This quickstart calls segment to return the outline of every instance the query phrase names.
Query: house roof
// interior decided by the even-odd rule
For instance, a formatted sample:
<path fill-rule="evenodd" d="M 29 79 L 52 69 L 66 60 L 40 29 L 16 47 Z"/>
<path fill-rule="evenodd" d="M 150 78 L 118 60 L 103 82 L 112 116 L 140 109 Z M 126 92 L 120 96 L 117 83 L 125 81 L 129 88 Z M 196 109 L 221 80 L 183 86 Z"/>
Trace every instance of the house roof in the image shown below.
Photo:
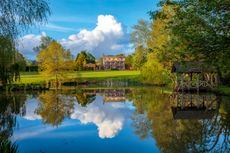
<path fill-rule="evenodd" d="M 122 54 L 118 54 L 120 55 L 104 55 L 103 58 L 108 57 L 114 58 L 115 57 L 126 57 Z"/>
<path fill-rule="evenodd" d="M 173 64 L 172 69 L 172 73 L 195 73 L 210 72 L 216 72 L 216 69 L 212 66 L 206 64 L 202 62 L 180 62 L 182 63 L 177 62 Z"/>
<path fill-rule="evenodd" d="M 89 64 L 85 64 L 84 67 L 95 67 L 96 65 L 97 64 L 87 63 Z"/>

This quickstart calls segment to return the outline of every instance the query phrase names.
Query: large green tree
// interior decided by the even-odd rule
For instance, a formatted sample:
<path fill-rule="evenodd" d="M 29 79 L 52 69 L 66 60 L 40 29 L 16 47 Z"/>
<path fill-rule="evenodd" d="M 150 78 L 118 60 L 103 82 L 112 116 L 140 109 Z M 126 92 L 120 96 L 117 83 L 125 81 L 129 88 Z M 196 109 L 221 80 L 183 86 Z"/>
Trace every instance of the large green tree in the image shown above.
<path fill-rule="evenodd" d="M 42 75 L 47 76 L 51 76 L 49 77 L 55 76 L 56 80 L 57 81 L 62 78 L 64 77 L 64 72 L 65 72 L 70 69 L 69 65 L 68 64 L 72 59 L 71 60 L 70 52 L 69 50 L 65 50 L 57 41 L 52 41 L 49 46 L 45 49 L 40 51 L 38 55 L 37 54 L 37 59 L 40 64 L 39 65 L 40 70 Z"/>
<path fill-rule="evenodd" d="M 42 36 L 41 38 L 40 45 L 33 48 L 34 51 L 38 53 L 38 52 L 47 48 L 53 40 L 50 36 Z"/>
<path fill-rule="evenodd" d="M 144 64 L 146 62 L 147 58 L 148 49 L 147 49 L 142 46 L 137 46 L 139 47 L 135 48 L 135 51 L 133 57 L 133 68 L 136 69 L 140 70 Z"/>
<path fill-rule="evenodd" d="M 204 61 L 216 67 L 223 82 L 230 82 L 230 59 L 229 34 L 229 21 L 228 23 L 230 17 L 229 12 L 230 5 L 228 0 L 221 0 L 223 1 L 215 0 L 211 1 L 207 0 L 199 1 L 201 0 L 183 0 L 179 1 L 163 1 L 163 6 L 175 6 L 174 11 L 175 13 L 165 29 L 171 32 L 171 39 L 168 46 L 172 51 L 179 48 L 180 53 L 180 57 L 184 58 L 183 60 L 188 60 L 186 57 L 192 57 L 190 60 L 195 60 Z M 152 16 L 155 20 L 157 15 L 159 18 L 159 11 Z M 166 16 L 160 16 L 160 19 L 162 19 Z"/>
<path fill-rule="evenodd" d="M 130 35 L 130 39 L 135 48 L 139 46 L 142 46 L 146 48 L 147 46 L 147 42 L 150 35 L 151 29 L 151 25 L 148 21 L 141 19 L 140 19 L 137 24 L 136 24 L 132 27 L 132 31 Z"/>
<path fill-rule="evenodd" d="M 79 53 L 78 54 L 75 61 L 76 66 L 77 70 L 83 70 L 83 67 L 85 64 L 94 63 L 96 62 L 95 57 L 89 52 L 85 50 L 84 50 Z"/>

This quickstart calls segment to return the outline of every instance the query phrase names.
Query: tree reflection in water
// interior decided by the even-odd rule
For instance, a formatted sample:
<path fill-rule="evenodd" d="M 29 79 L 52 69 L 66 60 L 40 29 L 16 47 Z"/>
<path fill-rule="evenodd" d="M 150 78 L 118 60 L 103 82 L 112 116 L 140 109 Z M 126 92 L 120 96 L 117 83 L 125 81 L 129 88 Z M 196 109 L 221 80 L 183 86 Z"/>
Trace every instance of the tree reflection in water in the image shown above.
<path fill-rule="evenodd" d="M 1 93 L 0 96 L 0 106 L 1 104 L 0 111 L 0 152 L 17 152 L 18 149 L 16 144 L 12 144 L 8 139 L 12 136 L 14 128 L 16 125 L 16 115 L 24 115 L 25 113 L 25 105 L 26 95 L 22 93 L 18 94 L 10 93 Z"/>
<path fill-rule="evenodd" d="M 76 96 L 77 102 L 83 107 L 85 107 L 89 104 L 93 102 L 96 98 L 96 93 L 94 91 L 88 90 L 90 91 L 84 90 L 82 90 L 80 91 L 75 94 Z"/>
<path fill-rule="evenodd" d="M 133 116 L 139 116 L 142 114 L 146 113 L 148 120 L 147 124 L 146 119 L 144 124 L 139 124 L 145 121 L 140 117 L 140 120 L 134 120 L 134 127 L 136 128 L 136 132 L 140 137 L 147 136 L 146 132 L 152 132 L 152 136 L 156 139 L 156 142 L 158 146 L 163 153 L 169 153 L 204 152 L 228 152 L 230 148 L 230 137 L 229 133 L 230 129 L 229 126 L 230 103 L 229 105 L 230 99 L 225 97 L 221 99 L 220 107 L 214 117 L 210 119 L 184 119 L 174 120 L 173 115 L 171 111 L 171 107 L 172 103 L 169 98 L 170 95 L 162 93 L 162 91 L 153 89 L 143 90 L 134 90 L 131 96 L 136 107 L 136 112 Z M 137 119 L 138 117 L 132 117 Z M 148 125 L 151 124 L 151 126 Z"/>
<path fill-rule="evenodd" d="M 169 99 L 170 94 L 165 93 L 160 89 L 142 88 L 144 89 L 133 89 L 126 93 L 125 98 L 131 100 L 136 108 L 132 116 L 132 124 L 135 129 L 135 133 L 142 139 L 149 137 L 153 137 L 156 141 L 156 143 L 160 150 L 165 153 L 208 152 L 228 152 L 230 149 L 230 97 L 219 97 L 220 105 L 216 109 L 215 115 L 208 119 L 203 118 L 189 119 L 173 119 L 173 115 L 171 108 L 175 103 Z M 74 113 L 74 108 L 76 106 L 76 99 L 80 106 L 77 110 L 87 110 L 86 108 L 90 106 L 94 109 L 93 101 L 95 101 L 96 91 L 88 91 L 82 90 L 81 92 L 67 93 L 62 93 L 55 91 L 47 91 L 40 94 L 37 97 L 39 101 L 38 108 L 37 105 L 34 113 L 40 116 L 44 123 L 50 124 L 54 126 L 57 126 L 61 124 L 65 118 L 71 117 Z M 26 116 L 26 107 L 25 102 L 28 96 L 24 93 L 12 93 L 8 94 L 0 94 L 0 100 L 1 104 L 0 111 L 0 141 L 7 140 L 12 136 L 14 128 L 17 127 L 16 116 Z M 99 101 L 97 106 L 108 108 L 108 114 L 112 112 L 114 108 L 113 105 L 100 104 Z M 117 112 L 128 111 L 124 109 L 119 109 Z M 116 116 L 113 115 L 109 115 L 112 119 Z M 120 116 L 122 119 L 127 117 Z M 109 116 L 105 116 L 103 120 Z M 99 113 L 102 110 L 98 109 Z M 121 130 L 122 126 L 118 129 Z M 81 116 L 83 114 L 77 114 Z M 111 122 L 110 124 L 107 126 L 111 126 Z M 121 115 L 125 114 L 119 113 Z"/>
<path fill-rule="evenodd" d="M 73 97 L 61 94 L 56 91 L 48 91 L 44 93 L 41 93 L 38 97 L 40 104 L 39 108 L 37 110 L 37 114 L 41 116 L 44 123 L 46 123 L 50 124 L 54 126 L 57 126 L 61 124 L 65 117 L 69 117 L 72 113 L 74 105 L 74 99 Z"/>

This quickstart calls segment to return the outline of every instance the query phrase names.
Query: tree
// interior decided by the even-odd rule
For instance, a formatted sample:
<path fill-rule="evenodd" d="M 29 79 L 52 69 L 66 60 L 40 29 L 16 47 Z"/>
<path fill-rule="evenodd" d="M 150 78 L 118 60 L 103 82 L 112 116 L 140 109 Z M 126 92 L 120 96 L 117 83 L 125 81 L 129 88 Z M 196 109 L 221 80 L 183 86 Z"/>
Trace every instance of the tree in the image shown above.
<path fill-rule="evenodd" d="M 47 48 L 53 40 L 51 37 L 47 36 L 42 36 L 41 38 L 40 45 L 33 48 L 34 51 L 38 53 L 38 52 Z"/>
<path fill-rule="evenodd" d="M 137 24 L 132 27 L 133 30 L 130 35 L 131 42 L 132 42 L 135 48 L 139 46 L 142 46 L 146 48 L 147 46 L 148 37 L 150 36 L 151 29 L 150 24 L 149 22 L 142 19 L 140 20 L 139 20 Z"/>
<path fill-rule="evenodd" d="M 141 69 L 141 68 L 146 61 L 147 59 L 147 54 L 148 50 L 142 46 L 138 46 L 135 50 L 133 58 L 133 65 L 134 69 L 139 69 L 137 70 Z"/>
<path fill-rule="evenodd" d="M 46 0 L 1 0 L 0 11 L 0 36 L 7 37 L 5 36 L 9 37 L 12 42 L 16 36 L 21 32 L 25 30 L 30 26 L 38 23 L 42 23 L 47 20 L 47 17 L 50 13 L 49 7 Z"/>
<path fill-rule="evenodd" d="M 21 54 L 15 49 L 14 45 L 10 39 L 11 38 L 1 37 L 0 38 L 0 80 L 1 80 L 3 85 L 5 85 L 14 81 L 16 81 L 20 78 L 20 74 L 19 72 L 25 69 L 26 62 L 22 54 Z"/>
<path fill-rule="evenodd" d="M 170 51 L 168 52 L 174 56 L 178 55 L 182 60 L 196 60 L 203 61 L 209 64 L 214 65 L 217 69 L 220 77 L 222 81 L 226 83 L 229 82 L 230 84 L 230 65 L 230 56 L 229 49 L 230 51 L 229 38 L 229 23 L 227 22 L 229 19 L 229 10 L 230 6 L 228 0 L 218 1 L 220 0 L 214 0 L 211 2 L 207 0 L 202 1 L 196 0 L 184 0 L 180 1 L 162 1 L 162 8 L 164 11 L 164 7 L 172 6 L 174 14 L 163 32 L 167 31 L 171 32 L 169 44 L 168 42 L 167 45 Z M 163 19 L 165 18 L 165 14 L 162 15 L 161 11 L 159 11 L 152 15 L 155 21 L 156 18 Z M 177 53 L 172 50 L 180 51 Z"/>
<path fill-rule="evenodd" d="M 171 40 L 173 36 L 171 32 L 168 28 L 168 25 L 171 21 L 175 13 L 174 9 L 177 8 L 173 5 L 163 5 L 161 10 L 160 11 L 155 13 L 153 18 L 152 29 L 150 36 L 148 40 L 148 47 L 152 49 L 153 53 L 155 54 L 156 60 L 163 64 L 164 68 L 169 69 L 171 69 L 172 63 L 176 61 L 179 61 L 181 57 L 182 58 L 184 59 L 185 57 L 178 53 L 178 50 L 183 51 L 182 47 L 178 45 L 178 47 L 173 48 L 172 46 L 172 42 Z"/>
<path fill-rule="evenodd" d="M 133 64 L 133 56 L 135 55 L 131 54 L 125 57 L 126 70 L 128 68 L 131 68 Z"/>
<path fill-rule="evenodd" d="M 14 59 L 16 52 L 15 46 L 14 42 L 19 33 L 28 29 L 29 26 L 34 25 L 38 23 L 45 23 L 43 22 L 47 20 L 47 17 L 50 13 L 49 7 L 46 1 L 44 0 L 29 0 L 31 1 L 25 0 L 1 0 L 0 9 L 0 78 L 3 84 L 11 83 L 13 79 L 19 75 L 19 72 L 15 73 L 15 66 L 11 67 L 16 63 L 14 63 Z"/>
<path fill-rule="evenodd" d="M 95 58 L 92 54 L 85 50 L 84 50 L 79 53 L 78 54 L 75 61 L 77 69 L 79 70 L 83 70 L 83 66 L 86 64 L 93 63 L 95 63 Z"/>
<path fill-rule="evenodd" d="M 69 70 L 69 69 L 66 65 L 67 62 L 72 59 L 69 57 L 70 51 L 66 51 L 58 42 L 54 41 L 52 41 L 49 46 L 45 49 L 40 51 L 38 55 L 37 54 L 37 59 L 40 64 L 39 65 L 40 70 L 42 75 L 47 76 L 55 76 L 57 82 L 60 78 L 63 78 L 63 75 L 65 71 Z"/>
<path fill-rule="evenodd" d="M 165 85 L 169 83 L 170 83 L 170 71 L 169 71 L 166 69 L 164 67 L 155 57 L 154 53 L 150 53 L 148 56 L 148 60 L 147 61 L 143 66 L 141 69 L 141 76 L 144 83 L 156 85 Z"/>

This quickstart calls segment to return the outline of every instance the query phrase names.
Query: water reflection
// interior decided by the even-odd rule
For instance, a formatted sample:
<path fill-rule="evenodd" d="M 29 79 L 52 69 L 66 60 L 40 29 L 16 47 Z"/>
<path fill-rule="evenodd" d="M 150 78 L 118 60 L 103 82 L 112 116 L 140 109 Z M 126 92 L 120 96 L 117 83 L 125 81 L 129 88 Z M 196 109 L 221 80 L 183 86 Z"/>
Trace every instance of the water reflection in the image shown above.
<path fill-rule="evenodd" d="M 141 128 L 146 130 L 136 130 L 139 132 L 137 134 L 141 137 L 146 136 L 142 132 L 146 133 L 152 130 L 152 136 L 156 139 L 157 145 L 162 152 L 170 153 L 187 152 L 229 152 L 230 146 L 229 125 L 229 121 L 230 120 L 226 121 L 226 116 L 229 116 L 229 112 L 230 104 L 229 98 L 224 97 L 221 99 L 217 100 L 218 98 L 212 95 L 208 95 L 195 98 L 193 95 L 177 95 L 177 107 L 175 107 L 175 101 L 170 101 L 168 94 L 162 94 L 157 91 L 137 91 L 135 95 L 134 102 L 138 113 L 146 112 L 148 118 L 151 125 L 151 129 Z M 171 111 L 171 106 L 173 109 L 173 114 Z M 136 127 L 140 128 L 141 124 Z M 143 124 L 149 126 L 148 124 Z M 225 110 L 223 111 L 223 107 Z"/>
<path fill-rule="evenodd" d="M 22 143 L 29 139 L 31 143 L 39 141 L 37 139 L 45 140 L 54 137 L 55 139 L 50 140 L 50 147 L 55 150 L 56 142 L 58 137 L 64 138 L 68 141 L 68 135 L 79 141 L 73 144 L 69 149 L 80 146 L 79 142 L 87 138 L 88 143 L 96 141 L 94 136 L 100 137 L 96 140 L 98 144 L 103 144 L 104 140 L 108 144 L 120 140 L 115 144 L 122 146 L 125 152 L 151 152 L 158 151 L 167 153 L 202 152 L 228 152 L 230 148 L 230 97 L 220 97 L 210 94 L 177 94 L 172 96 L 161 89 L 143 88 L 134 88 L 130 89 L 94 89 L 88 90 L 84 89 L 71 91 L 48 91 L 40 93 L 14 93 L 0 94 L 0 100 L 1 104 L 0 111 L 0 139 L 16 141 L 22 151 L 38 151 L 41 147 L 36 150 L 27 150 L 28 145 Z M 122 145 L 128 143 L 133 146 L 133 151 L 130 147 Z M 104 152 L 100 149 L 94 152 Z M 44 146 L 44 150 L 51 151 Z M 86 132 L 82 129 L 91 129 Z M 96 127 L 96 135 L 93 132 Z M 114 148 L 114 152 L 120 151 Z M 136 136 L 141 139 L 136 140 Z"/>
<path fill-rule="evenodd" d="M 35 113 L 36 113 L 41 116 L 42 119 L 44 123 L 48 123 L 54 125 L 52 126 L 57 126 L 62 123 L 63 119 L 66 117 L 68 117 L 73 113 L 74 101 L 73 97 L 72 97 L 58 93 L 55 91 L 48 91 L 44 93 L 42 93 L 38 96 L 38 100 L 40 101 L 39 107 L 36 109 Z"/>
<path fill-rule="evenodd" d="M 173 118 L 176 119 L 212 119 L 218 112 L 220 102 L 217 96 L 213 94 L 203 94 L 195 93 L 197 94 L 192 93 L 188 94 L 189 93 L 176 93 L 171 97 L 175 99 L 171 99 L 177 103 L 173 106 L 172 107 Z"/>

